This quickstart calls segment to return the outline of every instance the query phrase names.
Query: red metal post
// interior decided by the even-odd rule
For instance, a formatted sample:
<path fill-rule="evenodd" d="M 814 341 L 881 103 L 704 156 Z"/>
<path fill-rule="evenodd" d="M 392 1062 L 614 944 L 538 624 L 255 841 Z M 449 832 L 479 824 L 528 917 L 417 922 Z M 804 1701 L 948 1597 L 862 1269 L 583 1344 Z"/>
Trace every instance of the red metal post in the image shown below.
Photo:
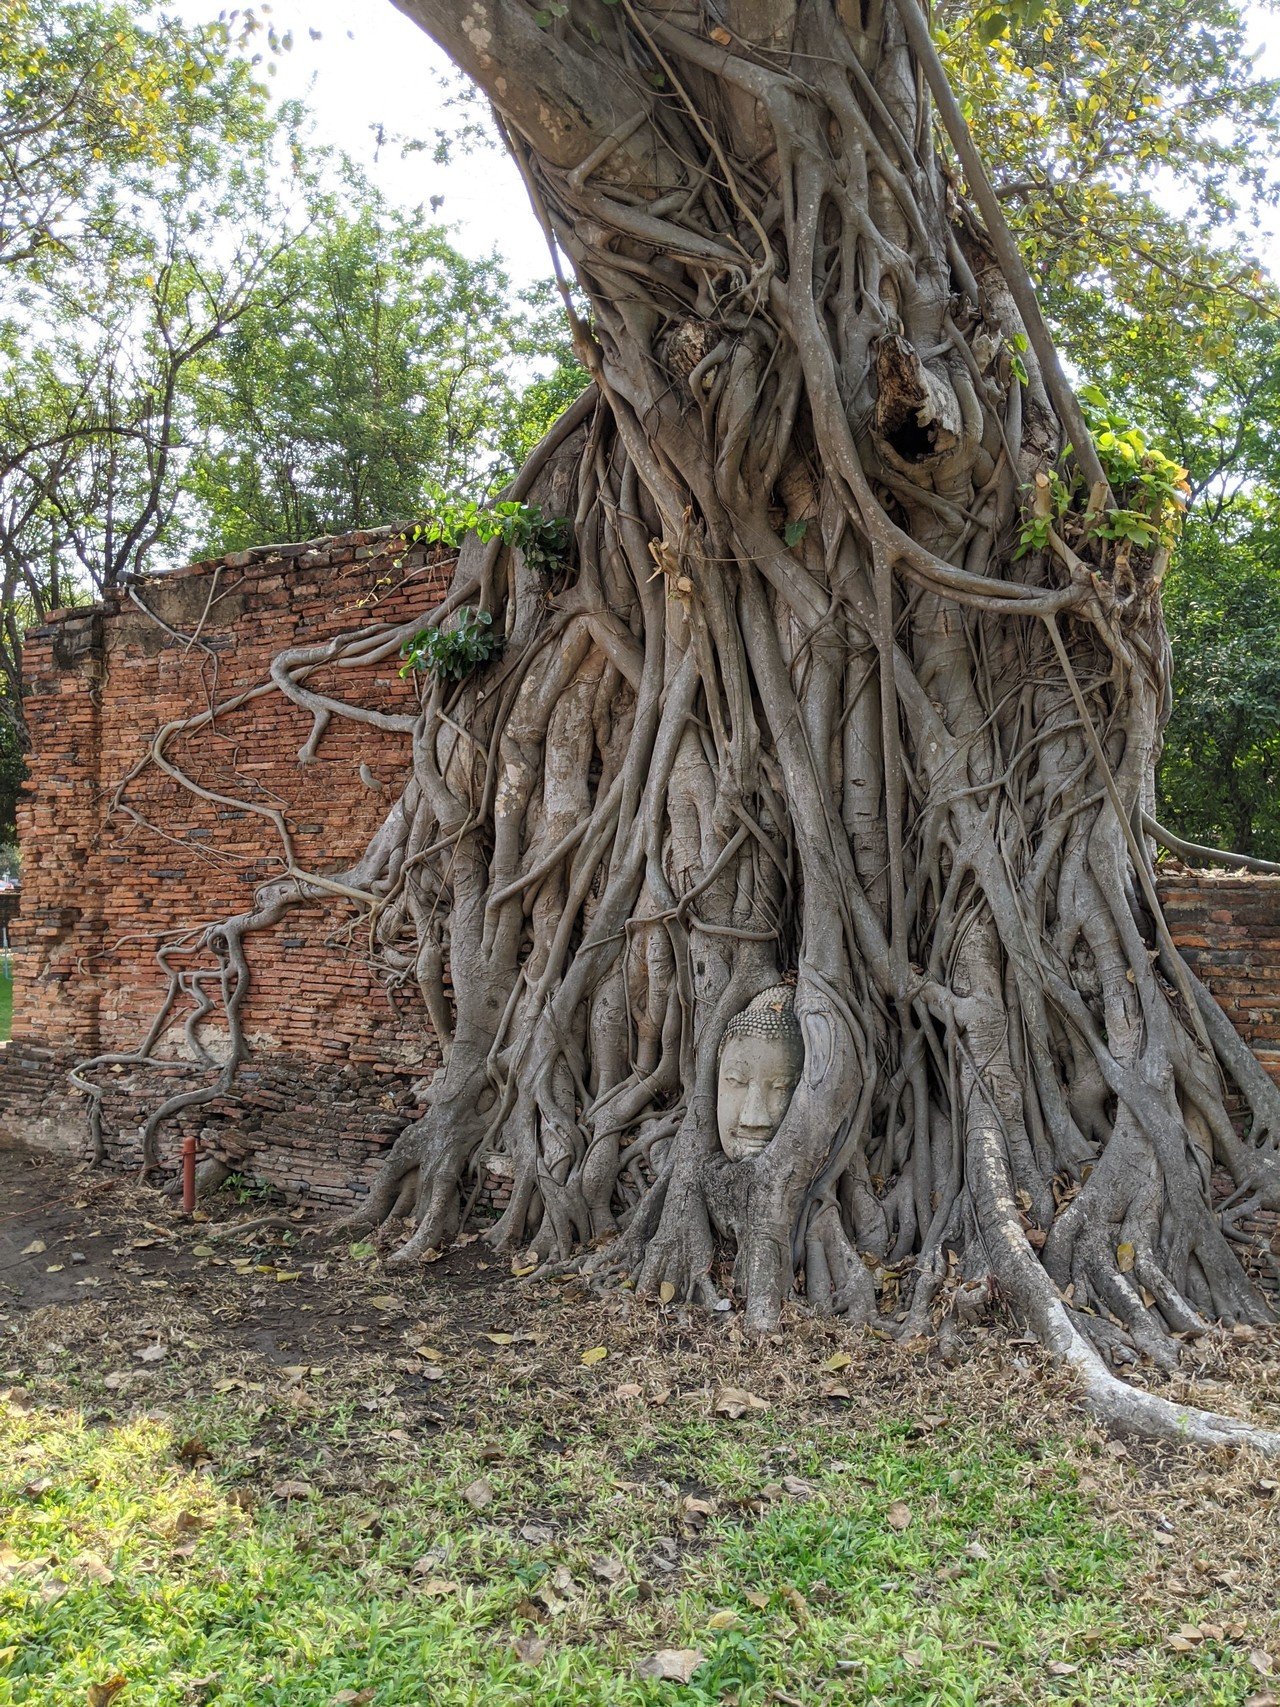
<path fill-rule="evenodd" d="M 182 1151 L 183 1186 L 182 1191 L 183 1212 L 189 1217 L 193 1214 L 196 1204 L 196 1162 L 197 1142 L 194 1136 L 188 1136 L 183 1139 Z"/>

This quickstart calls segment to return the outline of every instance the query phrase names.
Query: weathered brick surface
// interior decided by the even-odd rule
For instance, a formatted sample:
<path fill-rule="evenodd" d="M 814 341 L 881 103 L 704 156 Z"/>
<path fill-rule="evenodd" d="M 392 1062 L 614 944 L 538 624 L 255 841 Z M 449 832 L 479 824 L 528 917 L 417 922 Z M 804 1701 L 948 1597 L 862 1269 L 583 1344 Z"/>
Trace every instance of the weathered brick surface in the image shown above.
<path fill-rule="evenodd" d="M 1236 1026 L 1274 1076 L 1280 1079 L 1280 878 L 1223 872 L 1192 872 L 1163 879 L 1160 888 L 1170 932 L 1194 970 L 1232 1018 Z"/>
<path fill-rule="evenodd" d="M 166 633 L 125 594 L 92 611 L 60 614 L 27 636 L 25 656 L 34 752 L 18 825 L 24 856 L 22 904 L 12 930 L 15 952 L 14 1043 L 0 1057 L 0 1132 L 74 1150 L 84 1144 L 84 1102 L 65 1088 L 68 1061 L 138 1047 L 166 987 L 155 949 L 174 934 L 250 908 L 255 886 L 281 871 L 279 839 L 268 818 L 243 806 L 199 799 L 151 765 L 115 796 L 161 726 L 263 682 L 273 657 L 289 646 L 312 646 L 355 626 L 412 620 L 430 609 L 447 585 L 448 561 L 431 561 L 384 531 L 235 555 L 149 581 L 137 593 L 174 633 Z M 308 905 L 249 941 L 253 977 L 243 1019 L 255 1053 L 235 1099 L 201 1108 L 163 1130 L 162 1155 L 170 1159 L 187 1129 L 230 1156 L 253 1144 L 255 1171 L 283 1187 L 337 1200 L 351 1195 L 382 1149 L 420 1106 L 414 1088 L 436 1065 L 434 1045 L 418 1005 L 393 996 L 373 973 L 349 911 Z M 284 812 L 302 868 L 333 873 L 358 856 L 402 787 L 408 758 L 406 737 L 334 718 L 311 765 L 297 762 L 311 717 L 271 691 L 170 746 L 170 759 L 211 794 Z M 383 710 L 412 711 L 417 690 L 392 658 L 372 669 L 317 672 L 307 685 Z M 106 1107 L 113 1155 L 128 1159 L 144 1114 L 173 1076 L 130 1068 L 114 1073 Z M 175 1058 L 187 1053 L 176 1025 L 159 1051 Z"/>

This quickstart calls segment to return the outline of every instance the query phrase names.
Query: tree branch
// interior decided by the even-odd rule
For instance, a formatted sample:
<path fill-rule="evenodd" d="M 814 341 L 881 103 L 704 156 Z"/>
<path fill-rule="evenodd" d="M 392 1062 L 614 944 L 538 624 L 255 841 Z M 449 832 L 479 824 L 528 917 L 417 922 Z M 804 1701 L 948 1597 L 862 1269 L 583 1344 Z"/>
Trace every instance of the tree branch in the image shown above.
<path fill-rule="evenodd" d="M 631 134 L 614 149 L 603 173 L 618 183 L 648 182 L 652 176 L 652 137 L 643 126 L 638 136 L 633 127 L 637 113 L 644 110 L 633 84 L 623 78 L 605 54 L 588 59 L 548 29 L 538 27 L 531 9 L 505 0 L 394 0 L 488 96 L 507 123 L 527 138 L 545 161 L 570 170 L 596 149 L 603 138 L 632 127 Z"/>

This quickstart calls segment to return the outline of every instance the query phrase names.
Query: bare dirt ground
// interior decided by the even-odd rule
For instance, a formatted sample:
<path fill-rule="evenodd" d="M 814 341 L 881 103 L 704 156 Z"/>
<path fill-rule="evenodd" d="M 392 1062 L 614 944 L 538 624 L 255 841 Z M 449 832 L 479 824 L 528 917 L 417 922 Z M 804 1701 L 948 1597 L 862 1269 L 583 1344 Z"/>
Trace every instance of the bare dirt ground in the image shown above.
<path fill-rule="evenodd" d="M 49 1341 L 73 1358 L 83 1379 L 116 1371 L 116 1389 L 137 1396 L 171 1359 L 141 1353 L 172 1338 L 172 1363 L 203 1374 L 230 1365 L 264 1371 L 322 1362 L 337 1380 L 361 1379 L 372 1365 L 393 1376 L 400 1396 L 433 1410 L 435 1381 L 403 1353 L 427 1340 L 466 1348 L 468 1365 L 487 1360 L 519 1383 L 521 1360 L 555 1372 L 573 1394 L 589 1399 L 601 1381 L 580 1358 L 601 1340 L 615 1375 L 623 1358 L 709 1388 L 746 1373 L 814 1386 L 814 1355 L 825 1350 L 852 1362 L 837 1371 L 819 1369 L 813 1397 L 836 1414 L 912 1399 L 928 1412 L 928 1397 L 967 1393 L 972 1377 L 1029 1390 L 1028 1424 L 1092 1428 L 1073 1401 L 1071 1384 L 1030 1338 L 1000 1319 L 964 1333 L 945 1357 L 931 1340 L 903 1346 L 797 1314 L 764 1346 L 747 1345 L 734 1317 L 642 1303 L 624 1290 L 602 1300 L 571 1277 L 521 1279 L 474 1235 L 414 1274 L 388 1272 L 368 1241 L 331 1240 L 318 1214 L 223 1191 L 187 1221 L 174 1201 L 125 1177 L 23 1150 L 0 1149 L 0 1364 L 6 1344 L 32 1350 Z M 1186 1375 L 1164 1392 L 1280 1423 L 1280 1332 L 1279 1328 L 1238 1330 L 1188 1345 Z M 1115 1444 L 1136 1463 L 1161 1463 L 1166 1450 Z"/>

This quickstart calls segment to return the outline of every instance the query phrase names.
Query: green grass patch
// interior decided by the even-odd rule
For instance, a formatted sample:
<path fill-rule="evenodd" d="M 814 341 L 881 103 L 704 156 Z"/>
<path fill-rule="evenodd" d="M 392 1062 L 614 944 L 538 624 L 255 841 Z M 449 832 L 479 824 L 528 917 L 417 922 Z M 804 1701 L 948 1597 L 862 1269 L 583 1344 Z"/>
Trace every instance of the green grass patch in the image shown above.
<path fill-rule="evenodd" d="M 465 1426 L 397 1428 L 352 1400 L 253 1398 L 234 1392 L 185 1401 L 164 1416 L 113 1415 L 8 1402 L 0 1422 L 0 1703 L 68 1707 L 122 1677 L 117 1707 L 171 1707 L 203 1701 L 270 1707 L 532 1704 L 543 1707 L 870 1702 L 916 1707 L 987 1707 L 998 1703 L 1240 1704 L 1258 1684 L 1239 1643 L 1206 1639 L 1185 1655 L 1169 1648 L 1167 1617 L 1147 1611 L 1133 1537 L 1097 1513 L 1060 1442 L 1027 1443 L 958 1417 L 917 1430 L 891 1418 L 857 1432 L 838 1424 L 799 1432 L 781 1409 L 728 1422 L 701 1406 L 602 1405 L 567 1414 L 557 1439 L 513 1398 Z M 639 1664 L 661 1649 L 695 1649 L 704 1657 L 687 1685 L 639 1676 Z"/>
<path fill-rule="evenodd" d="M 2 960 L 0 960 L 0 1042 L 8 1041 L 11 1036 L 13 987 L 11 972 Z"/>

